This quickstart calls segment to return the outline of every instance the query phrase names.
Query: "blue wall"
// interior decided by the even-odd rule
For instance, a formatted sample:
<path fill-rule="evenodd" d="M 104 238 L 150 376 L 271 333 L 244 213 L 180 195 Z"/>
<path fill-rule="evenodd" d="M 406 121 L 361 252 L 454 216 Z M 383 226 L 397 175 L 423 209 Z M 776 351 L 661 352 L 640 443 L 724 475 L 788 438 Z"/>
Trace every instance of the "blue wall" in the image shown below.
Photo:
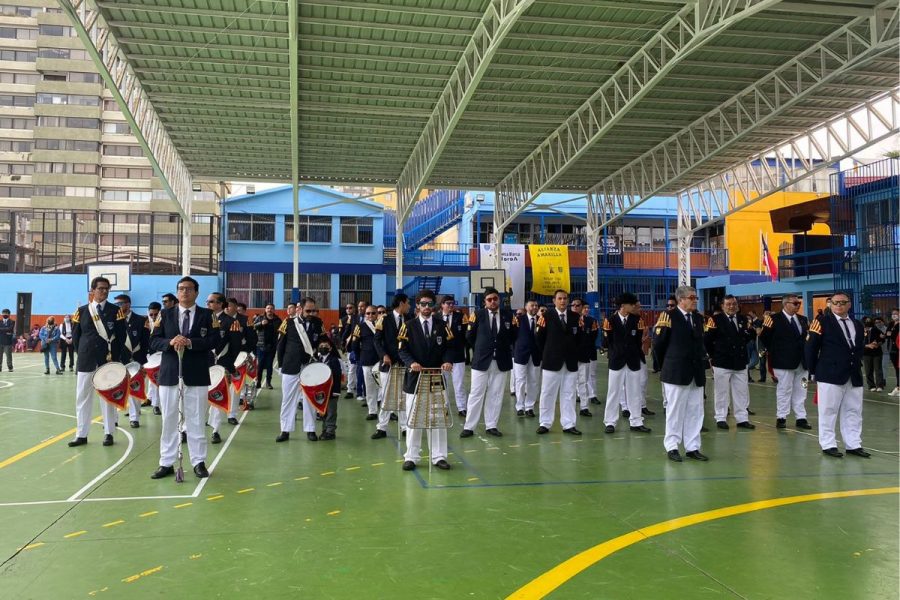
<path fill-rule="evenodd" d="M 89 286 L 87 274 L 15 274 L 0 274 L 0 309 L 9 308 L 13 314 L 17 313 L 15 305 L 18 292 L 32 292 L 32 313 L 39 315 L 61 315 L 73 312 L 78 306 L 87 302 Z M 140 313 L 144 313 L 149 302 L 160 299 L 163 294 L 169 292 L 174 293 L 180 276 L 174 275 L 132 275 L 131 280 L 132 289 L 128 292 L 132 299 L 134 310 Z M 195 276 L 200 285 L 201 299 L 208 292 L 222 290 L 219 276 Z M 111 297 L 117 294 L 112 292 Z"/>

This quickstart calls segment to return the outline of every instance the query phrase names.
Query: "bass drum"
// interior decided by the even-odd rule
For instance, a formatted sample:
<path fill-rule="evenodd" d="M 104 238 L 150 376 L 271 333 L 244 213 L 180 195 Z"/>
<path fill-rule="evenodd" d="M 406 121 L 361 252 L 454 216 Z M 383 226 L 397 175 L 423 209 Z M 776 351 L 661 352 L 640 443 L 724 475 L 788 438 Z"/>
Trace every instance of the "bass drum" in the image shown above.
<path fill-rule="evenodd" d="M 306 397 L 312 406 L 321 414 L 325 413 L 329 401 L 332 384 L 332 376 L 331 369 L 323 363 L 314 362 L 307 365 L 303 368 L 300 374 L 300 386 Z"/>

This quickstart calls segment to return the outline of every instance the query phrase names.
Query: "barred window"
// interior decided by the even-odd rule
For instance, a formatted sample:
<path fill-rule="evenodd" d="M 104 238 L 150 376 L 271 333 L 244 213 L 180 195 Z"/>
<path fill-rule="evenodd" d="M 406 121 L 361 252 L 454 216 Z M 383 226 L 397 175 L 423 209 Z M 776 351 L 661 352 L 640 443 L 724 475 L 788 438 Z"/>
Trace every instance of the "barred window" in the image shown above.
<path fill-rule="evenodd" d="M 273 242 L 275 239 L 275 215 L 253 214 L 230 214 L 228 220 L 228 239 L 234 241 L 264 241 Z"/>
<path fill-rule="evenodd" d="M 73 27 L 69 26 L 53 25 L 40 24 L 38 30 L 40 35 L 64 37 L 74 37 L 75 33 Z"/>
<path fill-rule="evenodd" d="M 301 298 L 305 296 L 309 296 L 316 300 L 318 308 L 323 309 L 330 309 L 331 277 L 330 273 L 300 273 L 299 278 L 299 289 Z M 284 300 L 282 306 L 287 306 L 291 301 L 291 295 L 293 284 L 293 275 L 290 273 L 283 274 Z"/>
<path fill-rule="evenodd" d="M 299 215 L 299 242 L 306 242 L 330 243 L 332 240 L 332 217 L 313 216 Z M 285 218 L 285 243 L 293 243 L 293 216 L 288 214 Z"/>
<path fill-rule="evenodd" d="M 372 295 L 372 274 L 342 274 L 339 278 L 339 306 L 343 306 L 347 304 L 354 304 L 361 300 L 371 301 Z"/>
<path fill-rule="evenodd" d="M 274 273 L 233 273 L 229 272 L 226 276 L 226 296 L 233 297 L 253 308 L 262 308 L 268 303 L 273 302 L 274 286 Z"/>
<path fill-rule="evenodd" d="M 366 217 L 341 217 L 340 221 L 341 229 L 341 244 L 373 244 L 373 219 Z"/>

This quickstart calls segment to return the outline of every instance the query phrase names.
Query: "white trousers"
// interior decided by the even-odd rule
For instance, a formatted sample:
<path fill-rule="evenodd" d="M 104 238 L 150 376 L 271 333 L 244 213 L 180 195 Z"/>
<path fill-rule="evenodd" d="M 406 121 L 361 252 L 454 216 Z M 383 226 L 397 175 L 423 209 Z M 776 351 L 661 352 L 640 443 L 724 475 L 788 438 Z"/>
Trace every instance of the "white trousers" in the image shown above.
<path fill-rule="evenodd" d="M 588 408 L 588 402 L 591 396 L 589 386 L 591 364 L 590 362 L 586 363 L 579 362 L 577 376 L 576 385 L 577 397 L 582 409 Z"/>
<path fill-rule="evenodd" d="M 748 374 L 746 369 L 735 370 L 713 367 L 714 381 L 714 405 L 716 422 L 721 422 L 726 420 L 730 400 L 733 405 L 734 416 L 737 423 L 747 422 L 749 417 L 747 409 L 749 405 Z"/>
<path fill-rule="evenodd" d="M 482 408 L 484 412 L 485 429 L 496 428 L 499 421 L 507 376 L 507 372 L 501 372 L 497 365 L 496 360 L 492 360 L 487 371 L 471 370 L 471 387 L 468 399 L 468 406 L 464 429 L 474 430 L 481 418 Z"/>
<path fill-rule="evenodd" d="M 433 429 L 431 430 L 424 430 L 427 435 L 431 462 L 433 464 L 441 460 L 446 460 L 447 454 L 447 429 Z M 407 449 L 403 460 L 418 462 L 420 455 L 422 433 L 423 429 L 408 428 L 406 437 Z M 413 410 L 417 397 L 415 394 L 407 394 L 407 399 L 406 403 L 409 410 Z"/>
<path fill-rule="evenodd" d="M 191 465 L 194 466 L 206 460 L 207 448 L 207 442 L 204 433 L 201 411 L 207 400 L 208 386 L 184 386 L 184 412 L 185 428 Z M 160 440 L 160 466 L 173 466 L 177 458 L 177 451 L 181 441 L 178 429 L 179 421 L 178 390 L 177 386 L 160 386 L 160 403 L 162 415 L 162 430 Z"/>
<path fill-rule="evenodd" d="M 207 422 L 214 432 L 218 432 L 220 424 L 226 419 L 225 412 L 209 404 L 209 409 L 207 417 Z M 239 394 L 234 392 L 233 387 L 229 381 L 227 392 L 230 396 L 230 409 L 227 413 L 227 418 L 237 418 L 239 403 Z"/>
<path fill-rule="evenodd" d="M 468 396 L 465 390 L 465 362 L 452 363 L 452 370 L 443 372 L 444 382 L 446 389 L 453 389 L 457 410 L 462 411 L 467 409 L 467 400 Z"/>
<path fill-rule="evenodd" d="M 290 433 L 295 430 L 296 414 L 299 402 L 303 401 L 303 432 L 315 432 L 316 412 L 307 399 L 300 386 L 300 374 L 294 375 L 282 374 L 282 399 L 280 415 L 280 421 L 281 431 Z"/>
<path fill-rule="evenodd" d="M 375 380 L 374 375 L 374 371 L 378 369 L 378 362 L 375 365 L 362 367 L 365 383 L 366 402 L 368 410 L 368 414 L 378 414 L 378 404 L 380 393 L 380 389 Z"/>
<path fill-rule="evenodd" d="M 158 386 L 152 383 L 148 380 L 147 387 L 148 393 L 148 397 L 151 402 L 151 406 L 155 407 L 159 407 L 159 391 Z"/>
<path fill-rule="evenodd" d="M 802 378 L 807 375 L 807 371 L 801 367 L 792 370 L 772 369 L 778 380 L 776 391 L 776 417 L 780 419 L 787 418 L 792 409 L 795 414 L 796 419 L 807 419 L 805 404 L 807 393 L 802 386 Z"/>
<path fill-rule="evenodd" d="M 837 447 L 835 426 L 838 418 L 840 419 L 840 428 L 845 447 L 849 449 L 862 448 L 861 436 L 863 397 L 863 387 L 853 387 L 849 379 L 846 384 L 840 385 L 825 383 L 817 383 L 818 396 L 819 432 L 819 442 L 822 449 Z"/>
<path fill-rule="evenodd" d="M 700 432 L 702 427 L 704 414 L 703 388 L 692 383 L 685 386 L 663 383 L 665 397 L 667 398 L 666 425 L 664 444 L 666 451 L 676 450 L 682 442 L 686 451 L 700 450 L 701 445 Z"/>
<path fill-rule="evenodd" d="M 132 397 L 129 397 L 129 421 L 138 421 L 139 423 L 140 415 L 141 401 L 136 399 Z"/>
<path fill-rule="evenodd" d="M 647 387 L 649 379 L 649 371 L 646 363 L 642 362 L 640 368 L 640 385 L 641 407 L 643 408 L 647 406 Z"/>
<path fill-rule="evenodd" d="M 509 383 L 509 393 L 512 395 L 516 394 L 515 384 L 514 379 L 510 376 Z"/>
<path fill-rule="evenodd" d="M 79 372 L 77 373 L 76 392 L 76 424 L 77 430 L 76 437 L 87 438 L 93 416 L 93 404 L 95 392 L 92 382 L 93 372 Z M 98 397 L 100 404 L 100 411 L 103 418 L 104 433 L 110 435 L 114 433 L 117 416 L 117 411 L 116 407 Z"/>
<path fill-rule="evenodd" d="M 541 369 L 530 361 L 524 365 L 513 363 L 513 379 L 515 384 L 516 392 L 516 399 L 515 406 L 516 410 L 533 410 L 539 395 Z"/>
<path fill-rule="evenodd" d="M 609 370 L 608 388 L 604 413 L 604 424 L 608 426 L 615 426 L 619 418 L 620 406 L 630 411 L 629 422 L 630 426 L 638 427 L 643 425 L 643 416 L 641 410 L 641 371 L 632 371 L 625 366 L 618 370 Z"/>
<path fill-rule="evenodd" d="M 349 353 L 344 356 L 342 363 L 346 377 L 346 390 L 354 394 L 356 393 L 356 365 L 350 362 Z"/>
<path fill-rule="evenodd" d="M 541 375 L 540 414 L 540 425 L 549 429 L 553 424 L 555 419 L 557 396 L 559 397 L 560 413 L 560 421 L 563 429 L 575 428 L 576 420 L 575 399 L 578 371 L 571 372 L 564 366 L 558 371 L 549 371 L 542 368 Z"/>

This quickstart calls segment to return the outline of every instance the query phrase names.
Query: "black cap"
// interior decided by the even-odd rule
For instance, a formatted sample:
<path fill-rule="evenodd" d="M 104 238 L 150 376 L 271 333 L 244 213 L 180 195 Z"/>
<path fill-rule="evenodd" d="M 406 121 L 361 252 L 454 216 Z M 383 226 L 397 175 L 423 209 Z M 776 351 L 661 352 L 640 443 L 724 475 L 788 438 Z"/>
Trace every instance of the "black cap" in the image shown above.
<path fill-rule="evenodd" d="M 113 299 L 116 300 L 122 300 L 131 303 L 131 299 L 129 295 L 125 294 L 119 294 Z"/>

